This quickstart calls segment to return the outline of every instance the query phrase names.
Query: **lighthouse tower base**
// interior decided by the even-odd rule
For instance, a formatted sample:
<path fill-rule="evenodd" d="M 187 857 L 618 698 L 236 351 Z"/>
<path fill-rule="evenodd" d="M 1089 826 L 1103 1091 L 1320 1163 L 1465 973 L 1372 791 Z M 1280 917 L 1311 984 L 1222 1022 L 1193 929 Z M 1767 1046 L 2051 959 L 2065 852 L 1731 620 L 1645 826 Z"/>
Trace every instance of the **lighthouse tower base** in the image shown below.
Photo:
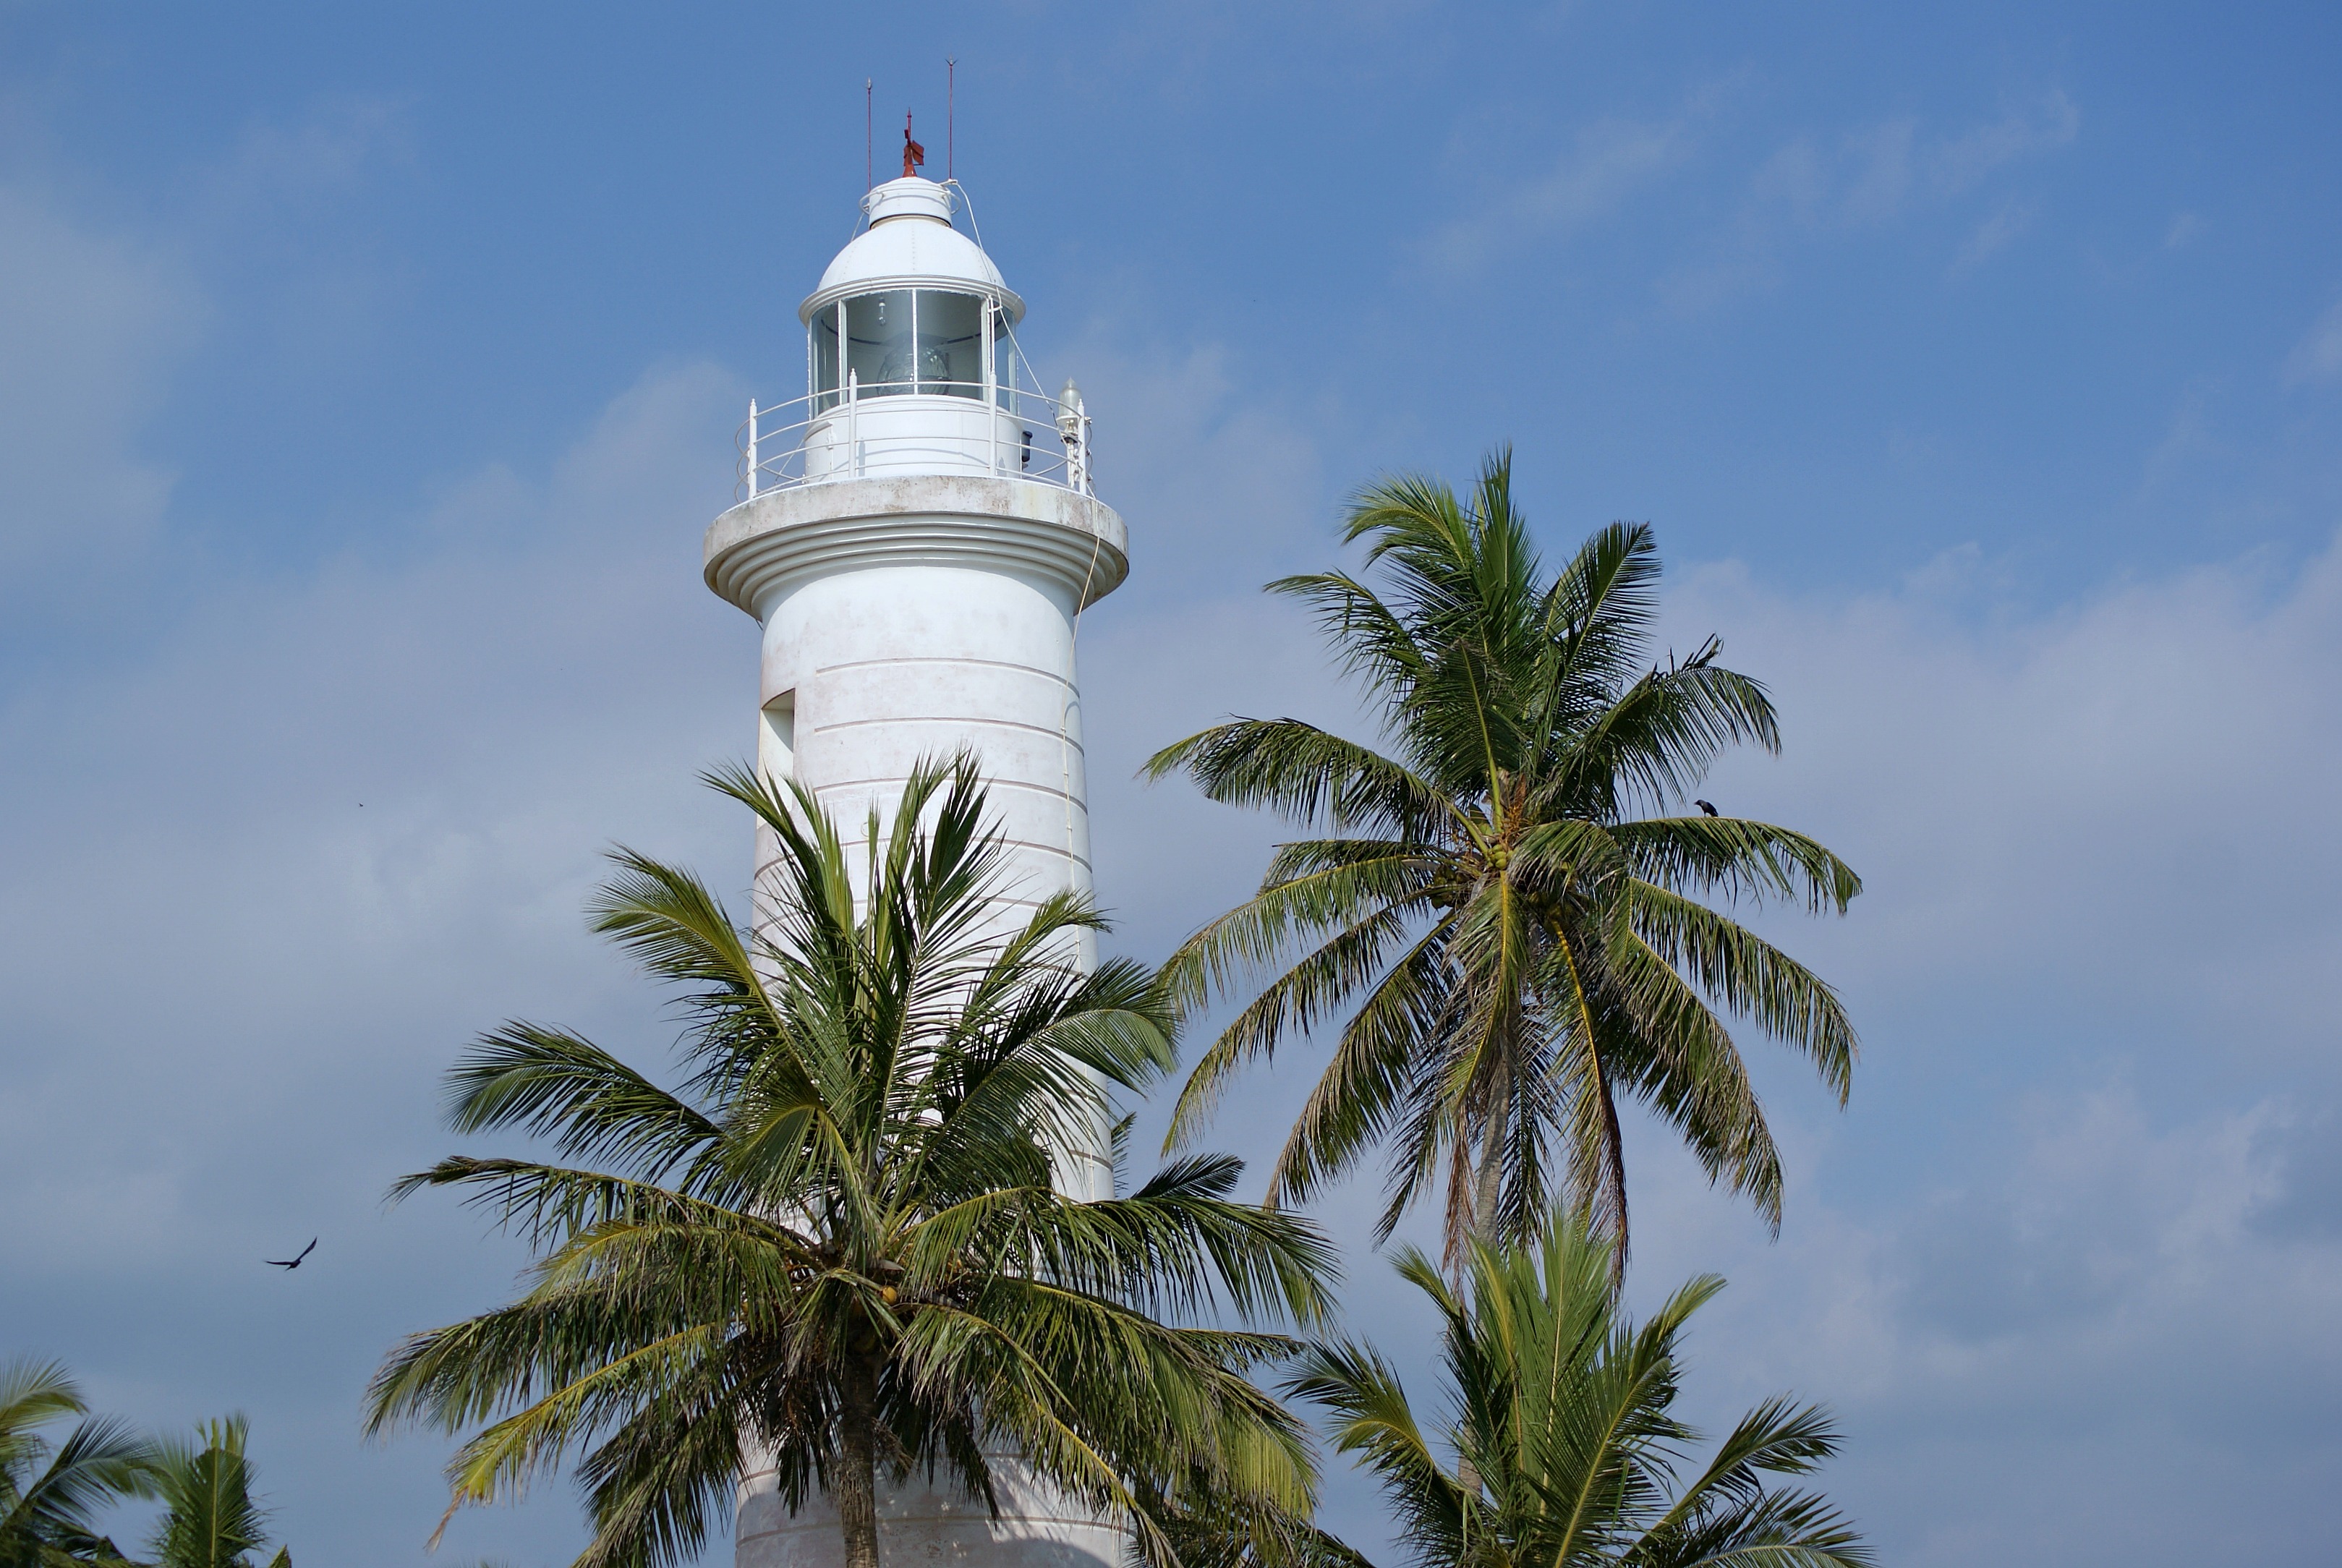
<path fill-rule="evenodd" d="M 907 1568 L 913 1564 L 976 1568 L 1119 1568 L 1125 1558 L 1128 1533 L 1037 1478 L 1012 1455 L 994 1455 L 991 1463 L 1000 1515 L 992 1518 L 982 1502 L 962 1493 L 946 1475 L 914 1474 L 897 1485 L 881 1484 L 876 1495 L 884 1568 Z M 777 1492 L 772 1469 L 745 1469 L 738 1497 L 736 1568 L 836 1568 L 844 1558 L 837 1513 L 826 1496 L 812 1493 L 793 1514 Z"/>

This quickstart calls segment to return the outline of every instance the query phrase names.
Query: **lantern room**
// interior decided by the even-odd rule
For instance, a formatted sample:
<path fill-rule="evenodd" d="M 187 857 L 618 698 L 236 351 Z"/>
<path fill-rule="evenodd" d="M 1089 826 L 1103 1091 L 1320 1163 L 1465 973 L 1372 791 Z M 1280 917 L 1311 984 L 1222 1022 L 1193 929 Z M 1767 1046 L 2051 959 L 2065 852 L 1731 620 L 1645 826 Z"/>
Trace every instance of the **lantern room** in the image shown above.
<path fill-rule="evenodd" d="M 867 225 L 836 256 L 797 314 L 806 331 L 806 396 L 784 405 L 755 404 L 744 434 L 744 496 L 780 486 L 864 476 L 973 473 L 1035 479 L 1087 492 L 1087 422 L 1070 383 L 1058 399 L 1043 396 L 1015 340 L 1024 305 L 980 247 L 952 223 L 964 200 L 953 187 L 911 175 L 872 188 L 863 201 Z"/>

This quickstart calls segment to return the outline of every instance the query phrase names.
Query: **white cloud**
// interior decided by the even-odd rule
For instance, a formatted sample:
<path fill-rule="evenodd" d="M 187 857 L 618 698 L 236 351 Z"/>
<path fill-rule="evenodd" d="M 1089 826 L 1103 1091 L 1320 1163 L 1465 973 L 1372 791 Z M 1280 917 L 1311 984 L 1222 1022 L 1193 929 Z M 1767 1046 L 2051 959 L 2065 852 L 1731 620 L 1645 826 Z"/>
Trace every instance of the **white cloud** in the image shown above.
<path fill-rule="evenodd" d="M 209 176 L 213 200 L 239 206 L 253 201 L 272 201 L 304 192 L 352 186 L 374 164 L 384 159 L 404 159 L 411 155 L 413 138 L 403 105 L 388 98 L 367 95 L 342 96 L 316 105 L 306 115 L 287 125 L 259 123 L 247 125 L 232 155 Z"/>
<path fill-rule="evenodd" d="M 1426 249 L 1433 265 L 1448 272 L 1470 272 L 1526 242 L 1566 237 L 1610 215 L 1627 196 L 1681 165 L 1696 146 L 1697 125 L 1712 109 L 1705 95 L 1676 116 L 1661 121 L 1600 120 L 1579 129 L 1561 154 L 1537 173 L 1482 189 L 1478 210 L 1452 221 L 1433 235 Z"/>
<path fill-rule="evenodd" d="M 1948 269 L 1952 276 L 1961 275 L 1977 267 L 2008 245 L 2029 227 L 2037 211 L 2037 203 L 2011 197 L 2003 203 L 1973 231 L 1956 255 Z"/>
<path fill-rule="evenodd" d="M 1957 938 L 1957 956 L 2010 980 L 2057 973 L 2060 984 L 2092 986 L 2094 1003 L 2120 1010 L 2180 1004 L 2222 970 L 2342 937 L 2342 922 L 2317 890 L 2342 874 L 2342 825 L 2292 814 L 2308 786 L 2342 765 L 2342 548 L 2328 550 L 2288 574 L 2257 558 L 2107 588 L 2083 603 L 2043 611 L 2006 598 L 1957 561 L 1905 591 L 1829 606 L 1771 593 L 1732 567 L 1706 568 L 1680 590 L 1669 614 L 1686 627 L 1720 626 L 1736 660 L 1772 682 L 1783 703 L 1789 752 L 1780 762 L 1736 759 L 1716 785 L 1831 824 L 1903 917 L 1925 921 L 1859 951 L 1910 978 L 1939 963 L 1923 934 Z M 2275 985 L 2249 1007 L 2303 1004 L 2300 987 Z"/>
<path fill-rule="evenodd" d="M 2342 376 L 2342 302 L 2337 302 L 2319 316 L 2308 334 L 2295 349 L 2285 365 L 2285 379 L 2292 384 L 2329 382 Z"/>
<path fill-rule="evenodd" d="M 2207 387 L 2197 386 L 2186 389 L 2175 406 L 2161 437 L 2146 455 L 2141 466 L 2141 494 L 2152 494 L 2207 460 L 2227 454 L 2231 449 L 2217 432 L 2213 415 L 2213 401 Z"/>
<path fill-rule="evenodd" d="M 152 539 L 170 494 L 172 474 L 137 451 L 143 426 L 163 405 L 172 365 L 202 328 L 205 308 L 183 264 L 166 250 L 74 220 L 43 193 L 23 185 L 0 184 L 0 603 L 21 604 L 36 580 L 44 598 L 105 584 L 133 547 Z"/>
<path fill-rule="evenodd" d="M 1749 183 L 1752 194 L 1760 200 L 1784 203 L 1803 215 L 1809 215 L 1828 195 L 1829 175 L 1812 137 L 1799 135 L 1782 145 L 1760 165 Z"/>
<path fill-rule="evenodd" d="M 2063 91 L 2054 89 L 2029 104 L 2009 105 L 1997 119 L 1947 138 L 1929 150 L 1928 165 L 1935 181 L 1946 191 L 1957 194 L 1975 187 L 1992 173 L 2013 161 L 2070 145 L 2078 135 L 2081 113 Z"/>
<path fill-rule="evenodd" d="M 2078 133 L 2079 112 L 2062 91 L 2053 91 L 2032 105 L 2009 108 L 1995 120 L 1963 130 L 1929 136 L 1915 115 L 1898 115 L 1844 132 L 1827 152 L 1811 135 L 1795 135 L 1766 158 L 1750 178 L 1750 195 L 1760 203 L 1786 205 L 1809 221 L 1830 215 L 1854 225 L 1881 222 L 1906 211 L 1917 187 L 1931 204 L 1968 193 L 2009 163 L 2069 145 Z"/>
<path fill-rule="evenodd" d="M 0 698 L 0 988 L 9 1090 L 0 1097 L 0 1246 L 12 1261 L 0 1297 L 15 1339 L 91 1372 L 113 1408 L 173 1428 L 210 1411 L 250 1408 L 288 1536 L 340 1561 L 404 1561 L 444 1500 L 438 1440 L 409 1437 L 376 1452 L 356 1441 L 355 1403 L 373 1361 L 397 1334 L 484 1306 L 506 1288 L 518 1249 L 480 1238 L 477 1217 L 425 1202 L 384 1215 L 386 1181 L 445 1151 L 432 1110 L 438 1070 L 473 1033 L 513 1013 L 570 1022 L 656 1063 L 669 1034 L 627 967 L 583 931 L 581 904 L 614 837 L 706 866 L 720 889 L 746 884 L 745 831 L 691 782 L 694 768 L 745 751 L 754 693 L 754 628 L 698 583 L 698 525 L 720 505 L 730 476 L 708 454 L 745 389 L 720 370 L 685 365 L 647 375 L 544 474 L 488 471 L 442 497 L 423 548 L 391 563 L 348 555 L 295 578 L 244 579 L 188 560 L 184 614 L 165 617 L 128 655 L 95 663 L 62 658 Z M 556 1488 L 538 1507 L 460 1523 L 456 1548 L 549 1553 L 576 1536 L 575 1511 Z M 296 1277 L 258 1267 L 315 1233 L 320 1249 Z"/>
<path fill-rule="evenodd" d="M 2115 1084 L 2020 1097 L 2001 1130 L 1893 1205 L 1867 1202 L 1825 1148 L 1782 1244 L 1768 1250 L 1701 1216 L 1716 1206 L 1684 1190 L 1641 1261 L 1643 1292 L 1720 1260 L 1735 1284 L 1695 1336 L 1705 1381 L 1694 1392 L 1710 1425 L 1761 1394 L 1787 1388 L 1832 1403 L 1850 1433 L 1847 1456 L 1830 1469 L 1831 1494 L 1871 1525 L 1886 1555 L 1917 1564 L 2093 1559 L 2177 1564 L 2242 1553 L 2272 1561 L 2308 1561 L 2342 1514 L 2331 1497 L 2303 1507 L 2299 1483 L 2338 1457 L 2325 1415 L 2342 1391 L 2342 1360 L 2325 1328 L 2342 1297 L 2342 1246 L 2334 1235 L 2272 1235 L 2263 1219 L 2284 1187 L 2267 1140 L 2290 1113 L 2273 1101 L 2197 1114 L 2151 1112 L 2132 1090 Z M 1989 1510 L 1946 1504 L 1940 1477 L 1959 1474 L 1962 1496 L 1991 1495 Z M 2187 1506 L 2205 1475 L 2218 1475 L 2219 1508 Z"/>
<path fill-rule="evenodd" d="M 1098 316 L 1069 343 L 1043 355 L 1076 374 L 1099 429 L 1098 484 L 1114 499 L 1132 531 L 1133 579 L 1107 619 L 1119 615 L 1131 597 L 1249 588 L 1281 567 L 1300 538 L 1320 538 L 1319 498 L 1324 488 L 1323 458 L 1307 423 L 1282 405 L 1278 389 L 1244 381 L 1223 345 L 1133 342 L 1127 321 Z"/>
<path fill-rule="evenodd" d="M 1903 115 L 1847 135 L 1845 140 L 1845 160 L 1850 166 L 1843 205 L 1847 216 L 1856 221 L 1877 221 L 1892 215 L 1901 208 L 1911 183 L 1912 150 L 1917 126 L 1916 119 Z"/>
<path fill-rule="evenodd" d="M 309 1057 L 308 1024 L 324 1025 L 358 986 L 405 995 L 416 964 L 465 973 L 483 951 L 508 943 L 567 942 L 581 883 L 606 835 L 664 827 L 667 816 L 642 817 L 642 800 L 683 792 L 692 766 L 723 755 L 720 694 L 754 679 L 747 622 L 708 597 L 697 581 L 695 528 L 646 526 L 707 491 L 705 431 L 723 427 L 734 384 L 704 365 L 661 372 L 616 401 L 597 427 L 541 482 L 489 474 L 444 499 L 439 548 L 395 567 L 346 557 L 293 584 L 210 578 L 196 610 L 132 664 L 59 674 L 0 706 L 0 748 L 23 760 L 7 783 L 10 878 L 0 892 L 0 982 L 17 1018 L 69 1039 L 89 1028 L 73 976 L 123 924 L 122 894 L 135 890 L 136 924 L 168 935 L 145 956 L 109 1026 L 195 1007 L 285 1033 L 248 1048 Z M 610 754 L 606 737 L 622 726 L 666 736 L 662 744 Z M 297 956 L 255 989 L 273 955 Z"/>
<path fill-rule="evenodd" d="M 1568 150 L 1517 195 L 1515 212 L 1520 220 L 1549 231 L 1573 228 L 1607 211 L 1625 195 L 1677 163 L 1686 147 L 1686 129 L 1682 120 L 1653 125 L 1607 119 L 1581 129 Z"/>
<path fill-rule="evenodd" d="M 1738 1255 L 1712 1360 L 1746 1393 L 1786 1383 L 1846 1409 L 1857 1438 L 1837 1493 L 1895 1526 L 1892 1555 L 1914 1563 L 2092 1557 L 2175 1563 L 2234 1553 L 2297 1560 L 2337 1511 L 2295 1507 L 2300 1466 L 2335 1451 L 2318 1413 L 2342 1396 L 2342 1363 L 2323 1327 L 2342 1305 L 2342 1239 L 2315 1217 L 2333 1181 L 2320 1134 L 2342 1104 L 2322 983 L 2342 934 L 2327 890 L 2342 874 L 2342 828 L 2312 805 L 2342 758 L 2342 544 L 2289 573 L 2256 559 L 2109 587 L 2078 604 L 2031 609 L 1956 562 L 1898 592 L 1834 604 L 1772 592 L 1728 567 L 1699 572 L 1669 609 L 1685 627 L 1723 626 L 1733 662 L 1763 674 L 1783 699 L 1788 754 L 1720 769 L 1713 798 L 1817 830 L 1862 868 L 1869 887 L 1847 922 L 1780 931 L 1847 990 L 1865 1027 L 1870 1063 L 1845 1120 L 1819 1110 L 1809 1087 L 1776 1067 L 1770 1103 L 1794 1126 L 1789 1221 L 1778 1250 L 1752 1242 L 1749 1223 L 1655 1152 L 1649 1279 Z M 1935 1507 L 1919 1478 L 1953 1473 L 1996 1499 L 1990 1511 Z M 2188 1475 L 2218 1473 L 2227 1504 L 2215 1511 L 2183 1506 Z"/>
<path fill-rule="evenodd" d="M 1660 298 L 1673 311 L 1692 315 L 1780 276 L 1780 258 L 1792 243 L 1873 229 L 1915 212 L 1941 209 L 1987 185 L 1994 174 L 2017 160 L 2069 145 L 2078 133 L 2079 112 L 2062 91 L 2052 91 L 2030 105 L 2007 108 L 1997 118 L 1962 131 L 1930 135 L 1917 117 L 1902 114 L 1825 137 L 1803 131 L 1777 145 L 1750 172 L 1737 213 L 1703 255 L 1669 269 L 1656 283 Z M 2008 195 L 1976 225 L 1949 263 L 1948 275 L 1956 278 L 1976 268 L 2027 230 L 2042 209 L 2039 198 Z"/>

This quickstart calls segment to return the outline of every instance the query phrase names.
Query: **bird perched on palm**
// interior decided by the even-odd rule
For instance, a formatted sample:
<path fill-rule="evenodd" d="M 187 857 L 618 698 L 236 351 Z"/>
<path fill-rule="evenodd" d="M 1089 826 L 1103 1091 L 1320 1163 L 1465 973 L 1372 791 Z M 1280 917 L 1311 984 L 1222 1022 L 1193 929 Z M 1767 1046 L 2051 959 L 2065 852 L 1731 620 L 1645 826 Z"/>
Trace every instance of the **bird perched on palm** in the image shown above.
<path fill-rule="evenodd" d="M 1310 604 L 1339 662 L 1378 704 L 1389 745 L 1381 751 L 1296 719 L 1234 719 L 1164 749 L 1146 764 L 1151 777 L 1184 771 L 1215 801 L 1267 808 L 1317 834 L 1278 848 L 1255 896 L 1190 937 L 1164 972 L 1183 1006 L 1236 994 L 1246 1004 L 1196 1062 L 1174 1112 L 1172 1143 L 1194 1137 L 1237 1070 L 1316 1027 L 1339 1024 L 1330 1057 L 1271 1172 L 1271 1201 L 1305 1199 L 1386 1141 L 1391 1147 L 1382 1233 L 1444 1180 L 1447 1257 L 1457 1263 L 1465 1238 L 1531 1236 L 1560 1197 L 1624 1259 L 1628 1232 L 1620 1102 L 1638 1100 L 1676 1130 L 1709 1174 L 1779 1225 L 1782 1176 L 1775 1145 L 1734 1039 L 1711 1001 L 1804 1054 L 1845 1102 L 1857 1040 L 1837 996 L 1818 977 L 1702 899 L 1783 900 L 1842 914 L 1861 885 L 1852 869 L 1811 837 L 1758 821 L 1674 810 L 1728 744 L 1779 748 L 1776 711 L 1760 684 L 1721 664 L 1716 639 L 1662 668 L 1650 655 L 1659 563 L 1647 525 L 1613 524 L 1592 536 L 1556 575 L 1545 575 L 1512 494 L 1509 452 L 1497 454 L 1466 500 L 1431 478 L 1394 478 L 1361 492 L 1346 522 L 1379 585 L 1339 571 L 1286 578 L 1269 587 Z"/>

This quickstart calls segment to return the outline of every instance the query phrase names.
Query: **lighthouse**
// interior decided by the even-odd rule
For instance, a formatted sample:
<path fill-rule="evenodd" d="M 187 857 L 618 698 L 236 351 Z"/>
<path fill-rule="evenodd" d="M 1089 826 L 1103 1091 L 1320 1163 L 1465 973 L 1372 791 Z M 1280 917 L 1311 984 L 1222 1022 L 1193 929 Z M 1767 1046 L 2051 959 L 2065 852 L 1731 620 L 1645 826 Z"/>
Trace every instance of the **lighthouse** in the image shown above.
<path fill-rule="evenodd" d="M 1090 419 L 1072 382 L 1046 394 L 1016 344 L 1025 305 L 956 218 L 965 211 L 955 187 L 906 174 L 864 196 L 865 225 L 834 259 L 797 313 L 806 333 L 806 394 L 783 404 L 751 403 L 741 431 L 737 499 L 706 530 L 705 580 L 762 627 L 756 753 L 760 772 L 807 786 L 854 843 L 874 806 L 889 815 L 916 762 L 966 749 L 976 756 L 1011 856 L 1012 896 L 1019 905 L 1092 884 L 1076 648 L 1083 610 L 1119 584 L 1128 571 L 1125 524 L 1093 492 Z M 1004 1457 L 995 1467 L 999 1513 L 921 1474 L 880 1493 L 882 1548 L 888 1561 L 1052 1568 L 1113 1568 L 1123 1557 L 1124 1533 Z M 836 1515 L 817 1495 L 793 1514 L 776 1493 L 772 1469 L 744 1455 L 736 1544 L 737 1568 L 829 1568 L 841 1557 Z M 1055 1178 L 1074 1197 L 1108 1196 L 1112 1176 L 1102 1134 L 1096 1146 L 1065 1151 Z M 778 846 L 760 829 L 757 886 Z M 1087 936 L 1073 961 L 1095 966 Z"/>

